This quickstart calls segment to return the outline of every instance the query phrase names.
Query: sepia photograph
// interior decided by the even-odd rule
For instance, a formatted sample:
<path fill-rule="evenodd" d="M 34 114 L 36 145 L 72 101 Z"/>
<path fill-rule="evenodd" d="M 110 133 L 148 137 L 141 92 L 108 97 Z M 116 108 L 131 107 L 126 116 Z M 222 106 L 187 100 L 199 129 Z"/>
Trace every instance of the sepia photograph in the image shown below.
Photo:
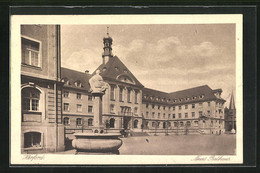
<path fill-rule="evenodd" d="M 11 16 L 11 99 L 11 114 L 11 162 L 19 164 L 202 164 L 243 163 L 243 150 L 242 63 L 242 15 L 111 15 L 108 21 L 105 15 L 79 16 L 21 16 Z"/>

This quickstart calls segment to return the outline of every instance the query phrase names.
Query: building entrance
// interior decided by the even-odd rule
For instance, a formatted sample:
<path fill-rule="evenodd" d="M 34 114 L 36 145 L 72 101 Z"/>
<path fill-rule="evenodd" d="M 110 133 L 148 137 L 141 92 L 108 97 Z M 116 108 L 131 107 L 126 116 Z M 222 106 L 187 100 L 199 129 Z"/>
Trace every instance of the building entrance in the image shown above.
<path fill-rule="evenodd" d="M 123 117 L 123 127 L 125 130 L 130 129 L 130 123 L 131 117 Z"/>

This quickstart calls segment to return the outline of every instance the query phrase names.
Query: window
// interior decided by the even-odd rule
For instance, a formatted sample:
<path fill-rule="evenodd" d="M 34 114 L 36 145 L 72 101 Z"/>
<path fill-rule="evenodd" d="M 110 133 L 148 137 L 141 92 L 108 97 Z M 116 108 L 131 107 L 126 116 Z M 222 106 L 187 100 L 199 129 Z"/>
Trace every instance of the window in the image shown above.
<path fill-rule="evenodd" d="M 120 88 L 119 91 L 119 101 L 123 102 L 123 88 Z"/>
<path fill-rule="evenodd" d="M 110 107 L 110 113 L 115 113 L 114 106 L 114 104 L 111 104 Z"/>
<path fill-rule="evenodd" d="M 163 114 L 163 118 L 165 119 L 166 118 L 166 114 L 164 112 Z"/>
<path fill-rule="evenodd" d="M 175 106 L 173 106 L 173 111 L 175 111 Z"/>
<path fill-rule="evenodd" d="M 182 123 L 184 122 L 180 122 L 180 127 L 183 127 L 184 124 Z"/>
<path fill-rule="evenodd" d="M 188 126 L 186 127 L 190 127 L 191 125 L 190 121 L 187 121 L 186 125 Z"/>
<path fill-rule="evenodd" d="M 41 147 L 41 133 L 37 132 L 27 132 L 29 133 L 25 133 L 24 136 L 24 148 L 29 148 L 33 147 L 31 148 Z"/>
<path fill-rule="evenodd" d="M 40 91 L 35 88 L 31 88 L 27 87 L 29 88 L 24 88 L 22 91 L 22 101 L 23 107 L 22 105 L 23 110 L 30 111 L 39 111 L 39 105 L 40 95 Z"/>
<path fill-rule="evenodd" d="M 155 106 L 155 105 L 153 103 L 152 108 L 153 110 Z"/>
<path fill-rule="evenodd" d="M 213 121 L 211 121 L 211 127 L 213 127 Z"/>
<path fill-rule="evenodd" d="M 158 113 L 158 118 L 160 118 L 160 113 Z"/>
<path fill-rule="evenodd" d="M 202 103 L 200 101 L 199 106 L 202 107 Z"/>
<path fill-rule="evenodd" d="M 208 106 L 210 106 L 210 102 L 208 102 Z"/>
<path fill-rule="evenodd" d="M 207 113 L 210 117 L 210 110 L 208 110 Z"/>
<path fill-rule="evenodd" d="M 181 108 L 183 107 L 179 106 L 179 110 L 183 109 Z"/>
<path fill-rule="evenodd" d="M 198 126 L 198 121 L 194 121 L 194 126 Z"/>
<path fill-rule="evenodd" d="M 127 94 L 127 102 L 131 103 L 129 102 L 131 102 L 131 91 L 132 90 L 128 89 Z"/>
<path fill-rule="evenodd" d="M 88 112 L 91 113 L 93 112 L 93 106 L 88 106 Z"/>
<path fill-rule="evenodd" d="M 94 119 L 90 118 L 88 120 L 88 126 L 92 126 L 93 124 L 93 120 Z"/>
<path fill-rule="evenodd" d="M 74 83 L 76 87 L 82 87 L 82 85 L 80 81 L 77 81 Z"/>
<path fill-rule="evenodd" d="M 134 114 L 137 115 L 138 109 L 136 106 L 134 109 Z"/>
<path fill-rule="evenodd" d="M 178 114 L 179 118 L 181 118 L 181 113 Z"/>
<path fill-rule="evenodd" d="M 192 108 L 195 108 L 195 104 L 192 104 Z"/>
<path fill-rule="evenodd" d="M 165 110 L 165 106 L 163 106 L 163 110 Z"/>
<path fill-rule="evenodd" d="M 173 119 L 175 119 L 175 114 L 171 114 L 173 115 Z"/>
<path fill-rule="evenodd" d="M 192 117 L 195 117 L 195 112 L 192 112 Z"/>
<path fill-rule="evenodd" d="M 93 98 L 92 95 L 88 95 L 88 101 L 92 101 Z"/>
<path fill-rule="evenodd" d="M 62 110 L 66 111 L 69 111 L 69 103 L 64 103 L 64 109 Z"/>
<path fill-rule="evenodd" d="M 155 114 L 155 112 L 152 112 L 152 118 L 154 118 Z"/>
<path fill-rule="evenodd" d="M 82 119 L 81 118 L 77 118 L 76 120 L 76 124 L 77 126 L 81 126 L 82 124 Z"/>
<path fill-rule="evenodd" d="M 188 105 L 185 105 L 185 109 L 188 109 Z"/>
<path fill-rule="evenodd" d="M 158 105 L 158 109 L 160 109 L 160 105 Z"/>
<path fill-rule="evenodd" d="M 204 96 L 205 95 L 200 95 L 199 97 L 201 100 Z"/>
<path fill-rule="evenodd" d="M 152 127 L 155 127 L 155 122 L 152 122 Z"/>
<path fill-rule="evenodd" d="M 149 112 L 146 112 L 146 117 L 149 117 Z"/>
<path fill-rule="evenodd" d="M 202 111 L 199 111 L 199 116 L 202 116 Z"/>
<path fill-rule="evenodd" d="M 77 104 L 77 112 L 82 112 L 82 105 L 81 104 Z"/>
<path fill-rule="evenodd" d="M 77 99 L 81 99 L 82 96 L 81 93 L 77 93 Z"/>
<path fill-rule="evenodd" d="M 115 100 L 115 95 L 114 90 L 115 92 L 115 87 L 113 86 L 111 86 L 110 95 L 110 100 Z"/>
<path fill-rule="evenodd" d="M 68 98 L 69 96 L 69 92 L 68 91 L 64 91 L 63 96 L 64 98 Z"/>
<path fill-rule="evenodd" d="M 150 107 L 149 106 L 148 102 L 147 104 L 146 102 L 146 108 Z"/>
<path fill-rule="evenodd" d="M 22 49 L 22 64 L 31 65 L 31 66 L 40 67 L 40 42 L 34 41 L 31 40 L 26 38 L 22 37 L 21 41 Z"/>
<path fill-rule="evenodd" d="M 168 114 L 168 119 L 170 119 L 171 115 L 172 114 Z"/>
<path fill-rule="evenodd" d="M 64 125 L 69 125 L 70 123 L 68 116 L 67 118 L 66 116 L 63 120 Z"/>
<path fill-rule="evenodd" d="M 174 122 L 174 127 L 177 127 L 177 122 Z"/>
<path fill-rule="evenodd" d="M 188 118 L 188 113 L 185 113 L 185 118 Z"/>
<path fill-rule="evenodd" d="M 135 103 L 138 103 L 138 91 L 135 91 Z"/>

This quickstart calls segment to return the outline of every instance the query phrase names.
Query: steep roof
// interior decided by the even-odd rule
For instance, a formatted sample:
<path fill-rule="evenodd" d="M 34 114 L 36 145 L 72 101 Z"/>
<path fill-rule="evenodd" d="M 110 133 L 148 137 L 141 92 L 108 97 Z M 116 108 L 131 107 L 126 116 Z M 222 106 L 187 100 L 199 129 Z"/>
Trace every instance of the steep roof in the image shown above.
<path fill-rule="evenodd" d="M 229 110 L 231 110 L 232 108 L 232 110 L 236 109 L 235 106 L 235 102 L 233 94 L 233 90 L 231 96 L 230 101 Z"/>
<path fill-rule="evenodd" d="M 78 89 L 82 89 L 88 91 L 89 91 L 90 87 L 89 82 L 89 80 L 91 76 L 91 74 L 87 74 L 82 72 L 77 71 L 62 67 L 61 68 L 61 79 L 63 79 L 65 83 L 64 86 L 67 87 Z M 79 82 L 83 85 L 81 87 L 77 86 L 75 86 L 74 82 Z M 66 84 L 66 81 L 69 80 L 70 85 Z"/>
<path fill-rule="evenodd" d="M 168 93 L 155 90 L 146 88 L 143 89 L 143 95 L 149 96 L 153 96 L 157 98 L 165 98 L 167 99 L 162 102 L 167 102 L 170 104 L 180 104 L 194 102 L 200 101 L 215 100 L 225 101 L 224 99 L 220 98 L 218 98 L 214 93 L 220 90 L 213 90 L 207 85 L 202 85 L 204 86 L 200 86 L 193 88 L 187 89 L 179 91 Z M 151 99 L 149 98 L 145 98 L 147 99 L 151 101 Z M 170 98 L 170 102 L 169 100 Z"/>
<path fill-rule="evenodd" d="M 105 79 L 111 80 L 114 81 L 118 81 L 118 77 L 121 75 L 123 75 L 127 76 L 134 81 L 134 85 L 138 86 L 139 87 L 143 87 L 143 86 L 136 78 L 131 72 L 122 62 L 117 56 L 112 56 L 114 57 L 110 57 L 109 61 L 105 64 L 101 64 L 93 73 L 92 75 L 94 75 L 98 69 L 101 73 L 100 75 Z"/>

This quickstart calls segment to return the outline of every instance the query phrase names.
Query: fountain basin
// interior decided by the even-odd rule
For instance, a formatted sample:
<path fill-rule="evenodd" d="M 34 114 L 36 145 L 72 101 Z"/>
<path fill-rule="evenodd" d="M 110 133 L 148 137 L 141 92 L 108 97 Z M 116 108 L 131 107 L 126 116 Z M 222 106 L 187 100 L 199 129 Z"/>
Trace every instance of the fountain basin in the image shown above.
<path fill-rule="evenodd" d="M 92 133 L 76 133 L 73 135 L 77 138 L 72 141 L 72 145 L 77 151 L 96 152 L 109 152 L 118 151 L 122 144 L 122 140 L 119 137 L 123 135 L 119 134 L 108 134 L 110 133 L 105 134 L 97 133 L 98 134 Z"/>

